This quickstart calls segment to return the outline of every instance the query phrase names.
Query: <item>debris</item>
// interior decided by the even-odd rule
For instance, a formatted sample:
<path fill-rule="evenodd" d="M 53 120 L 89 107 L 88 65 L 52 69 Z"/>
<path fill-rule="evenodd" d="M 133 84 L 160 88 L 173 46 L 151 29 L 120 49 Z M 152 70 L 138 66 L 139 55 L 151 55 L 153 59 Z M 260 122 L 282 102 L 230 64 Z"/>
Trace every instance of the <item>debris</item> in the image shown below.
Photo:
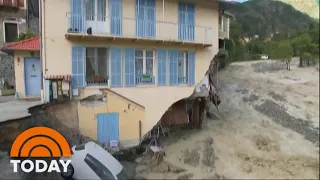
<path fill-rule="evenodd" d="M 182 175 L 177 178 L 179 180 L 185 180 L 190 179 L 194 176 L 193 175 L 192 173 L 188 173 L 183 175 Z"/>
<path fill-rule="evenodd" d="M 190 153 L 189 150 L 190 149 L 186 149 L 184 152 L 184 163 L 189 165 L 194 166 L 194 167 L 199 165 L 200 155 L 197 149 L 193 149 Z"/>

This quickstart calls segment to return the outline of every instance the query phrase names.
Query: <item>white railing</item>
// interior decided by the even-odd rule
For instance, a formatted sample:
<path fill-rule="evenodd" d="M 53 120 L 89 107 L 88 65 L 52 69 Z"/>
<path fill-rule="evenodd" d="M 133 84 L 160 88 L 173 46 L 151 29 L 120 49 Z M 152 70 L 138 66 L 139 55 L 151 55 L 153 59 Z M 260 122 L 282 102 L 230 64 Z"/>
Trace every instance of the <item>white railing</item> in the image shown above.
<path fill-rule="evenodd" d="M 226 39 L 230 38 L 228 36 L 228 32 L 227 31 L 219 30 L 219 38 L 222 39 L 228 38 Z"/>
<path fill-rule="evenodd" d="M 177 23 L 169 22 L 158 22 L 138 21 L 133 18 L 120 18 L 122 19 L 111 18 L 107 16 L 85 15 L 79 14 L 67 13 L 66 19 L 67 25 L 67 33 L 80 33 L 96 35 L 118 36 L 130 38 L 140 38 L 153 39 L 167 41 L 176 41 L 193 42 L 209 44 L 213 44 L 213 32 L 212 28 L 208 27 L 196 26 L 182 26 Z"/>

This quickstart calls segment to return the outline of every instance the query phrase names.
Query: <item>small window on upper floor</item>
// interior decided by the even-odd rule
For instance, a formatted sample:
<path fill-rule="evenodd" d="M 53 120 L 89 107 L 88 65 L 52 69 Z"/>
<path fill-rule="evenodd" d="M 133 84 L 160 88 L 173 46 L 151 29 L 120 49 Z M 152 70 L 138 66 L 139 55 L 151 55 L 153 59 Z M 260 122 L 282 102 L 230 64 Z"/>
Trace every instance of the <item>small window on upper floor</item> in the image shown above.
<path fill-rule="evenodd" d="M 16 40 L 18 37 L 18 26 L 17 22 L 4 22 L 4 39 L 6 43 L 12 42 L 16 41 Z"/>
<path fill-rule="evenodd" d="M 136 50 L 135 53 L 135 70 L 136 80 L 136 84 L 150 84 L 154 83 L 153 69 L 154 57 L 154 51 L 152 50 Z"/>

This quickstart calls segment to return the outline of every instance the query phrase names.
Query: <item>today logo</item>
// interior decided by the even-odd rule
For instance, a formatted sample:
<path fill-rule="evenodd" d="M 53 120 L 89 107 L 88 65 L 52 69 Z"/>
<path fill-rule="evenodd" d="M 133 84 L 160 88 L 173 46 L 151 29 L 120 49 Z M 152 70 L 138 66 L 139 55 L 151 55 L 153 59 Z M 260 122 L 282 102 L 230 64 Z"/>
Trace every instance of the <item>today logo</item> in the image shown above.
<path fill-rule="evenodd" d="M 11 148 L 10 155 L 11 158 L 31 158 L 33 159 L 17 160 L 14 159 L 9 161 L 14 165 L 13 169 L 14 173 L 18 171 L 18 167 L 19 163 L 22 171 L 28 173 L 34 170 L 39 173 L 47 171 L 48 172 L 56 171 L 57 172 L 61 172 L 59 164 L 63 167 L 63 171 L 67 173 L 67 168 L 71 161 L 71 160 L 64 161 L 62 160 L 50 160 L 49 166 L 47 161 L 43 160 L 43 158 L 50 158 L 71 157 L 71 152 L 68 143 L 64 137 L 60 133 L 53 129 L 46 127 L 34 127 L 29 129 L 28 129 L 19 135 L 15 140 Z"/>

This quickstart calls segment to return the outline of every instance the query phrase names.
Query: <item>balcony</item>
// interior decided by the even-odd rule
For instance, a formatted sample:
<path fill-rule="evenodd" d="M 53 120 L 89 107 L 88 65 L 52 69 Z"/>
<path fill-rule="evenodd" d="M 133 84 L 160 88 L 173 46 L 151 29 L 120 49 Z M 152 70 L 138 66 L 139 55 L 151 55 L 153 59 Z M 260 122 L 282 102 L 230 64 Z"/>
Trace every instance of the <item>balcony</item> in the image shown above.
<path fill-rule="evenodd" d="M 0 0 L 0 7 L 5 7 L 18 8 L 19 7 L 18 2 L 18 0 Z"/>
<path fill-rule="evenodd" d="M 201 46 L 206 47 L 212 46 L 213 42 L 213 31 L 211 27 L 191 26 L 184 26 L 183 32 L 177 23 L 165 22 L 141 22 L 137 22 L 136 19 L 131 18 L 111 19 L 107 16 L 88 16 L 77 14 L 67 13 L 66 18 L 67 27 L 66 38 L 71 40 L 76 39 L 92 39 L 105 41 L 106 40 L 117 40 L 131 42 L 135 41 L 158 44 L 171 45 L 179 44 L 182 45 Z"/>
<path fill-rule="evenodd" d="M 219 39 L 229 39 L 228 32 L 229 31 L 223 30 L 220 29 L 219 32 Z"/>

